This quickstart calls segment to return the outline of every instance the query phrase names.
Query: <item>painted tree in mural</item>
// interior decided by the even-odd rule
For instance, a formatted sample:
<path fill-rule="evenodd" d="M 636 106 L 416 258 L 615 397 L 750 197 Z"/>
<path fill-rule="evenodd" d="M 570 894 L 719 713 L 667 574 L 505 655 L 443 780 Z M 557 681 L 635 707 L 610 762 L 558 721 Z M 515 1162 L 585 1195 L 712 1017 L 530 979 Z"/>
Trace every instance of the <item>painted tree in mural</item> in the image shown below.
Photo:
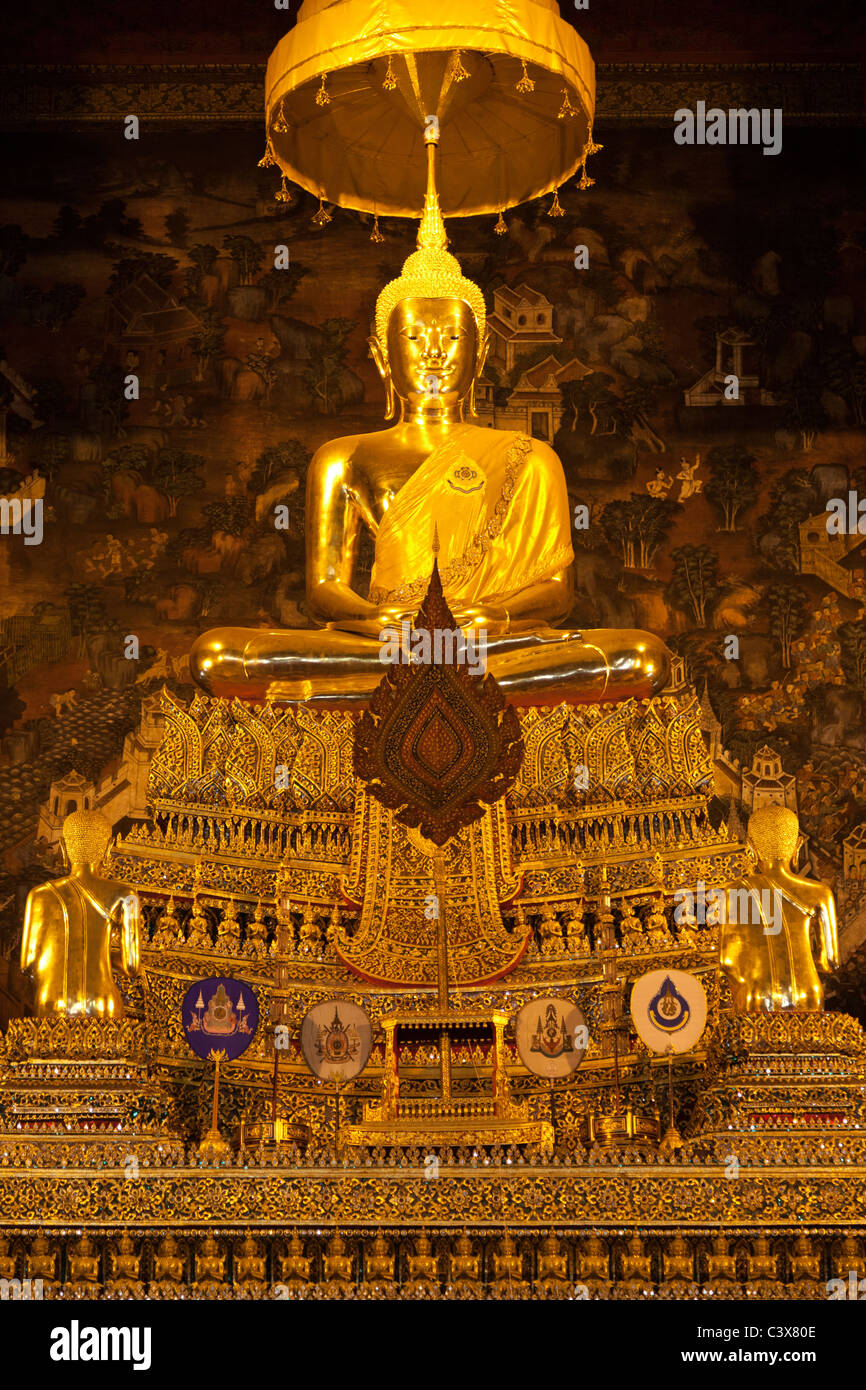
<path fill-rule="evenodd" d="M 274 310 L 280 305 L 290 301 L 294 296 L 303 278 L 309 274 L 309 269 L 299 263 L 291 262 L 285 269 L 273 268 L 261 276 L 256 283 L 268 293 L 270 309 Z"/>
<path fill-rule="evenodd" d="M 106 244 L 106 250 L 114 260 L 114 265 L 108 286 L 109 295 L 117 293 L 136 281 L 143 275 L 147 275 L 161 288 L 166 291 L 170 290 L 178 264 L 176 258 L 160 253 L 131 251 L 125 246 Z"/>
<path fill-rule="evenodd" d="M 290 438 L 266 447 L 258 456 L 250 478 L 250 484 L 254 491 L 258 492 L 264 489 L 273 479 L 292 471 L 296 472 L 301 482 L 305 480 L 307 468 L 312 456 L 310 452 L 298 438 Z"/>
<path fill-rule="evenodd" d="M 223 245 L 237 266 L 241 285 L 248 285 L 252 283 L 264 260 L 264 250 L 258 243 L 248 236 L 240 235 L 230 235 L 225 237 Z"/>
<path fill-rule="evenodd" d="M 203 506 L 203 516 L 214 533 L 222 533 L 240 538 L 254 520 L 254 503 L 249 498 L 226 498 Z"/>
<path fill-rule="evenodd" d="M 800 372 L 777 393 L 782 409 L 783 424 L 798 435 L 804 453 L 814 448 L 819 432 L 826 422 L 826 414 L 822 399 L 822 389 L 814 370 Z"/>
<path fill-rule="evenodd" d="M 210 243 L 197 243 L 187 249 L 187 254 L 191 263 L 184 271 L 187 294 L 192 298 L 198 299 L 201 294 L 203 277 L 212 274 L 219 254 L 218 249 Z"/>
<path fill-rule="evenodd" d="M 175 517 L 180 499 L 201 491 L 205 486 L 203 477 L 198 470 L 205 468 L 205 460 L 202 455 L 169 446 L 160 450 L 151 471 L 150 482 L 168 498 L 170 516 Z"/>
<path fill-rule="evenodd" d="M 724 531 L 733 532 L 738 529 L 737 523 L 740 513 L 756 499 L 758 491 L 757 477 L 754 469 L 755 457 L 746 449 L 739 445 L 714 447 L 710 450 L 707 460 L 711 476 L 705 487 L 705 494 L 713 505 L 722 513 Z"/>
<path fill-rule="evenodd" d="M 650 497 L 644 494 L 632 493 L 628 501 L 615 500 L 607 504 L 600 514 L 601 525 L 609 544 L 620 549 L 625 568 L 649 568 L 655 554 L 669 531 L 676 513 L 682 508 L 672 499 Z"/>
<path fill-rule="evenodd" d="M 828 387 L 843 399 L 849 408 L 855 423 L 859 426 L 866 424 L 866 360 L 850 346 L 846 344 L 829 353 L 826 366 Z"/>
<path fill-rule="evenodd" d="M 355 326 L 354 320 L 341 317 L 333 317 L 326 320 L 321 326 L 323 338 L 321 345 L 311 351 L 308 367 L 303 371 L 302 376 L 315 398 L 320 413 L 333 414 L 339 407 L 339 382 L 345 366 L 347 351 L 347 337 Z"/>
<path fill-rule="evenodd" d="M 218 311 L 210 308 L 200 308 L 197 313 L 202 323 L 202 331 L 191 339 L 190 345 L 197 362 L 196 373 L 196 381 L 206 380 L 211 363 L 223 350 L 226 329 L 224 320 Z"/>
<path fill-rule="evenodd" d="M 800 546 L 799 525 L 819 510 L 820 500 L 808 473 L 803 469 L 789 469 L 778 481 L 772 489 L 769 508 L 759 524 L 760 547 L 767 559 L 775 568 L 797 572 L 800 564 Z"/>
<path fill-rule="evenodd" d="M 781 652 L 783 666 L 788 670 L 791 665 L 791 652 L 792 644 L 804 629 L 806 620 L 806 595 L 796 587 L 789 585 L 774 585 L 767 593 L 770 631 Z"/>
<path fill-rule="evenodd" d="M 719 555 L 707 545 L 694 546 L 686 545 L 673 550 L 671 557 L 675 569 L 667 590 L 667 598 L 678 607 L 691 615 L 697 627 L 708 627 L 708 613 L 714 603 L 720 596 L 723 588 L 719 574 Z"/>

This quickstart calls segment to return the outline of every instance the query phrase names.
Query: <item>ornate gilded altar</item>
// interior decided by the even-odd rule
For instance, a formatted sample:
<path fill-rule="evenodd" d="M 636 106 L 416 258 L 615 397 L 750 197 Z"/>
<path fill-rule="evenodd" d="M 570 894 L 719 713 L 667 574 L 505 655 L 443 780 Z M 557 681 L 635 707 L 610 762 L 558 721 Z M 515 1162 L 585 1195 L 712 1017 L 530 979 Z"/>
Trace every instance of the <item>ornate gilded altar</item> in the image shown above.
<path fill-rule="evenodd" d="M 293 633 L 220 628 L 195 643 L 192 674 L 227 698 L 163 696 L 165 735 L 150 769 L 148 817 L 114 840 L 108 870 L 128 890 L 121 963 L 137 966 L 140 901 L 142 973 L 84 994 L 85 1016 L 14 1020 L 0 1047 L 0 1271 L 38 1281 L 45 1297 L 169 1298 L 717 1298 L 826 1296 L 828 1277 L 863 1276 L 866 1042 L 853 1018 L 782 1006 L 801 997 L 765 988 L 778 953 L 738 931 L 721 952 L 719 923 L 673 910 L 681 893 L 757 880 L 746 850 L 711 804 L 712 774 L 693 692 L 661 693 L 667 652 L 650 634 L 560 630 L 571 606 L 571 524 L 562 465 L 546 445 L 467 424 L 485 350 L 485 302 L 449 253 L 434 177 L 441 119 L 442 201 L 446 215 L 499 210 L 550 192 L 578 170 L 587 189 L 595 81 L 590 56 L 549 0 L 521 0 L 476 22 L 452 2 L 405 25 L 357 1 L 308 0 L 268 69 L 266 158 L 321 197 L 369 212 L 417 213 L 428 174 L 418 249 L 379 300 L 375 354 L 398 425 L 377 435 L 374 463 L 388 454 L 389 477 L 349 475 L 363 436 L 327 443 L 311 463 L 307 591 L 322 626 Z M 653 969 L 687 969 L 704 983 L 710 1019 L 701 1045 L 668 1064 L 639 1042 L 627 1010 L 632 982 Z M 191 984 L 216 974 L 254 989 L 262 1023 L 251 1045 L 216 1078 L 186 1047 L 179 1005 Z M 584 1059 L 565 1084 L 543 1084 L 519 1060 L 512 1021 L 521 1006 L 550 993 L 580 1006 L 590 1038 Z M 381 676 L 382 623 L 491 635 L 494 684 L 436 670 Z M 323 1085 L 301 1055 L 299 1025 L 312 1005 L 341 999 L 365 1008 L 374 1029 L 369 1064 L 354 1082 Z M 426 819 L 382 795 L 384 761 L 370 755 L 391 694 L 414 686 L 419 705 L 398 729 Z M 476 815 L 450 819 L 429 789 L 475 759 Z M 455 614 L 419 611 L 443 520 L 443 582 Z M 350 584 L 362 519 L 378 542 L 369 599 Z M 787 862 L 769 866 L 797 900 L 789 924 L 810 964 L 802 884 Z M 108 977 L 115 889 L 99 913 L 101 975 Z M 363 142 L 383 118 L 392 122 L 392 154 L 377 161 Z M 475 102 L 484 115 L 470 148 L 462 138 L 461 114 Z M 659 1140 L 665 1108 L 681 1146 Z M 739 1012 L 738 978 L 747 979 L 750 1012 Z M 829 920 L 828 890 L 808 886 Z M 526 139 L 508 160 L 512 127 Z M 53 988 L 51 1009 L 74 996 Z"/>
<path fill-rule="evenodd" d="M 95 1034 L 107 1024 L 83 1019 L 93 1036 L 59 1040 L 74 1021 L 57 1022 L 55 1055 L 37 1040 L 38 1021 L 13 1025 L 3 1043 L 0 1202 L 18 1269 L 39 1224 L 54 1256 L 68 1243 L 63 1224 L 86 1228 L 99 1254 L 105 1297 L 222 1296 L 469 1297 L 681 1296 L 684 1284 L 708 1299 L 746 1288 L 761 1231 L 781 1258 L 758 1281 L 776 1296 L 803 1297 L 833 1274 L 841 1241 L 861 1235 L 860 1191 L 863 1175 L 863 1037 L 854 1021 L 831 1014 L 734 1016 L 717 962 L 717 928 L 673 921 L 673 895 L 684 882 L 725 883 L 743 871 L 744 850 L 708 812 L 709 774 L 694 697 L 684 692 L 643 703 L 521 711 L 526 757 L 510 795 L 480 826 L 498 845 L 497 874 L 485 860 L 480 899 L 503 935 L 517 932 L 523 948 L 508 973 L 475 984 L 461 972 L 458 937 L 448 999 L 454 1015 L 496 1020 L 493 1038 L 455 1032 L 449 1051 L 451 1106 L 493 1105 L 493 1053 L 508 1084 L 504 1127 L 464 1145 L 437 1132 L 442 1058 L 437 1033 L 435 972 L 407 984 L 366 979 L 347 962 L 366 893 L 376 893 L 385 856 L 393 883 L 411 885 L 415 911 L 391 919 L 396 891 L 385 902 L 383 963 L 392 959 L 399 925 L 413 921 L 418 959 L 429 959 L 431 866 L 390 812 L 378 809 L 379 834 L 369 835 L 370 797 L 351 775 L 351 715 L 257 708 L 195 698 L 188 708 L 165 695 L 166 735 L 151 772 L 152 820 L 114 845 L 111 872 L 137 887 L 147 925 L 141 948 L 146 984 L 129 986 L 127 1018 L 109 1045 Z M 193 1156 L 212 1088 L 181 1039 L 178 1003 L 191 980 L 206 974 L 242 975 L 257 991 L 266 1023 L 244 1057 L 225 1067 L 219 1119 L 224 1133 L 265 1116 L 272 1082 L 271 1024 L 287 1022 L 293 1041 L 280 1060 L 279 1109 L 285 1123 L 309 1127 L 309 1147 L 257 1143 L 215 1162 Z M 651 1137 L 665 1103 L 665 1071 L 629 1033 L 624 1006 L 629 980 L 657 965 L 684 966 L 702 977 L 711 1002 L 707 1045 L 676 1063 L 677 1122 L 687 1141 L 681 1153 L 664 1157 Z M 567 1089 L 545 1089 L 519 1064 L 507 1024 L 521 1002 L 552 990 L 578 1000 L 591 1029 L 588 1055 Z M 367 1072 L 339 1094 L 323 1092 L 299 1055 L 296 1026 L 311 1002 L 337 995 L 364 1004 L 379 1030 Z M 614 1062 L 619 1068 L 623 1102 L 647 1122 L 642 1139 L 617 1141 Z M 609 880 L 615 945 L 605 951 L 599 903 L 603 870 Z M 374 1130 L 388 1104 L 413 1116 L 407 1133 Z M 64 1098 L 45 1092 L 44 1080 L 65 1048 Z M 320 1230 L 325 1210 L 347 1246 L 335 1256 Z M 451 1278 L 451 1254 L 479 1262 L 476 1277 Z M 203 1246 L 208 1225 L 233 1234 L 216 1254 Z M 465 891 L 466 869 L 448 862 L 448 893 Z M 326 1258 L 350 1262 L 348 1277 L 319 1275 Z M 501 1244 L 508 1230 L 524 1263 L 522 1279 Z M 574 788 L 579 764 L 592 768 L 592 794 Z M 425 1010 L 432 1027 L 414 1040 L 405 1028 Z M 395 1098 L 393 1037 L 405 1031 Z M 640 1255 L 615 1231 L 644 1231 Z M 583 915 L 585 935 L 564 931 L 574 912 Z M 161 1252 L 157 1232 L 168 1227 L 177 1244 Z M 667 934 L 649 925 L 663 900 Z M 275 768 L 290 768 L 287 786 L 275 791 Z M 463 1231 L 470 1232 L 471 1256 L 457 1248 Z M 178 929 L 164 930 L 170 898 Z M 239 933 L 216 933 L 227 914 Z M 460 853 L 471 854 L 471 835 L 462 831 Z"/>

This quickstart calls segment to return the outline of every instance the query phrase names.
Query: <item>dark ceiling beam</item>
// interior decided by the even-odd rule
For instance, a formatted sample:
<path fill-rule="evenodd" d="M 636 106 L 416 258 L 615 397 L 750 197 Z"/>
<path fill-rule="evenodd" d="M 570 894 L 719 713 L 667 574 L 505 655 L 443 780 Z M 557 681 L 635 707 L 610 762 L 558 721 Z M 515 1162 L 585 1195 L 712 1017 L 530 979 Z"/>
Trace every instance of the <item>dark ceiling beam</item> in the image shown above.
<path fill-rule="evenodd" d="M 59 126 L 94 128 L 133 114 L 166 128 L 211 125 L 246 127 L 263 123 L 264 69 L 257 64 L 215 65 L 193 66 L 19 66 L 0 68 L 0 128 L 10 130 L 55 128 Z M 596 130 L 612 125 L 667 126 L 678 107 L 693 107 L 698 100 L 720 107 L 781 107 L 787 124 L 866 124 L 866 65 L 859 63 L 712 64 L 711 63 L 599 63 Z"/>

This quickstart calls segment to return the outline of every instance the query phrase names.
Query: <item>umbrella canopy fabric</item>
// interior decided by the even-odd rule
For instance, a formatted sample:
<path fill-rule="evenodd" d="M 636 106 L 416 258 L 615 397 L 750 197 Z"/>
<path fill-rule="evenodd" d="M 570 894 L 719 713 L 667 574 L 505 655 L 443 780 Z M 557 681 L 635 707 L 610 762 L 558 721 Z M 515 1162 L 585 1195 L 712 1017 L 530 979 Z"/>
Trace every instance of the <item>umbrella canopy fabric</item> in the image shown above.
<path fill-rule="evenodd" d="M 510 207 L 555 189 L 580 168 L 590 147 L 595 97 L 595 67 L 586 44 L 561 17 L 555 0 L 430 0 L 304 0 L 295 26 L 271 54 L 266 77 L 266 120 L 270 153 L 288 178 L 329 203 L 370 213 L 418 217 L 424 201 L 426 174 L 424 135 L 433 116 L 440 124 L 440 200 L 444 216 L 470 216 Z"/>

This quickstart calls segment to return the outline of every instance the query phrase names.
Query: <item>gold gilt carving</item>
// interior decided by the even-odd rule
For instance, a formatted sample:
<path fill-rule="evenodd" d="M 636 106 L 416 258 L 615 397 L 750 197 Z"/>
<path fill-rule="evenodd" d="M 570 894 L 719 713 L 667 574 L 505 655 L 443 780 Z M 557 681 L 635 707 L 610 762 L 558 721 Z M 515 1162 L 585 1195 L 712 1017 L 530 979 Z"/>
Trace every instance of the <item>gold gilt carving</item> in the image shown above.
<path fill-rule="evenodd" d="M 288 709 L 278 709 L 271 705 L 251 707 L 236 699 L 229 704 L 196 695 L 187 710 L 166 690 L 161 699 L 166 722 L 163 741 L 150 767 L 148 796 L 152 806 L 181 805 L 266 811 L 286 811 L 292 804 L 288 783 L 302 740 L 296 716 Z M 278 778 L 277 768 L 286 770 Z"/>
<path fill-rule="evenodd" d="M 520 721 L 491 674 L 475 675 L 456 659 L 454 648 L 450 656 L 419 663 L 391 662 L 355 729 L 355 770 L 370 794 L 396 813 L 397 819 L 440 846 L 484 815 L 484 806 L 497 802 L 510 789 L 524 759 Z M 443 647 L 443 635 L 458 638 L 461 632 L 444 597 L 436 557 L 424 600 L 414 622 L 414 633 L 427 633 L 434 653 L 436 640 Z"/>

